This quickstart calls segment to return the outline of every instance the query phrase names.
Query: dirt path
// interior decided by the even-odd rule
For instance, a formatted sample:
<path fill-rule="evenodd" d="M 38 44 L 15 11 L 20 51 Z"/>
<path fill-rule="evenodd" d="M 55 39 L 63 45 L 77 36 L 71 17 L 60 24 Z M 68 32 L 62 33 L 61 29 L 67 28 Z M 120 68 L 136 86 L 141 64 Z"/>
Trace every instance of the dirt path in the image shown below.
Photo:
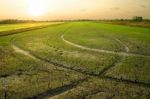
<path fill-rule="evenodd" d="M 128 47 L 125 45 L 123 44 L 123 46 L 125 46 L 126 52 L 117 52 L 105 50 L 97 49 L 87 47 L 77 44 L 71 42 L 65 39 L 64 40 L 64 35 L 62 35 L 61 38 L 64 42 L 75 47 L 86 50 L 91 51 L 102 53 L 113 54 L 115 54 L 123 56 L 133 56 L 146 57 L 150 57 L 150 56 L 146 55 L 136 54 L 130 53 L 126 53 L 130 51 Z M 118 42 L 122 43 L 121 41 L 117 39 Z"/>
<path fill-rule="evenodd" d="M 29 53 L 30 52 L 25 51 L 18 47 L 14 45 L 12 45 L 12 47 L 16 53 L 17 52 L 20 53 L 33 59 L 38 59 Z"/>
<path fill-rule="evenodd" d="M 120 39 L 116 38 L 115 39 L 116 41 L 120 43 L 120 44 L 124 46 L 125 50 L 127 53 L 131 51 L 130 50 L 128 46 L 123 43 Z"/>

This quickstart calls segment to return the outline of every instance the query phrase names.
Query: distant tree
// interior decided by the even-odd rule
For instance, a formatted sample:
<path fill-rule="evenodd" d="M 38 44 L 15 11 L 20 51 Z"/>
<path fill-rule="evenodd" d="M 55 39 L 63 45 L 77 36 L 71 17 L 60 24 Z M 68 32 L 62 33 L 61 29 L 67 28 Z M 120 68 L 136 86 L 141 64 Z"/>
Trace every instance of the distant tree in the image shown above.
<path fill-rule="evenodd" d="M 0 24 L 10 24 L 19 23 L 23 23 L 36 22 L 43 22 L 41 21 L 28 20 L 24 20 L 12 19 L 7 19 L 5 20 L 0 20 Z"/>
<path fill-rule="evenodd" d="M 124 21 L 124 19 L 120 19 L 120 21 Z"/>
<path fill-rule="evenodd" d="M 140 22 L 143 21 L 143 17 L 139 16 L 134 16 L 133 18 L 133 22 L 134 21 Z"/>

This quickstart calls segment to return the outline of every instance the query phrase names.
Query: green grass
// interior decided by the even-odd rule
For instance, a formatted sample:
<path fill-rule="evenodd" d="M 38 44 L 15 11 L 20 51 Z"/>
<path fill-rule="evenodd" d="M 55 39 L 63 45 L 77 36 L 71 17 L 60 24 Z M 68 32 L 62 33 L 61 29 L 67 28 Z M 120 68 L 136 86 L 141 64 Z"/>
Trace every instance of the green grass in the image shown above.
<path fill-rule="evenodd" d="M 68 27 L 68 23 L 67 25 L 47 28 L 43 29 L 40 31 L 38 30 L 31 34 L 30 32 L 27 33 L 25 33 L 29 35 L 22 35 L 15 39 L 14 41 L 16 44 L 17 45 L 28 50 L 32 53 L 49 60 L 54 62 L 62 64 L 67 67 L 70 67 L 76 69 L 80 69 L 87 72 L 91 73 L 98 74 L 105 68 L 108 67 L 114 63 L 119 56 L 115 55 L 104 54 L 102 53 L 100 54 L 94 53 L 90 51 L 82 50 L 71 46 L 62 41 L 61 36 L 63 30 Z M 41 32 L 39 33 L 37 35 L 37 32 Z M 34 39 L 33 37 L 34 34 Z M 31 39 L 32 37 L 32 41 Z"/>
<path fill-rule="evenodd" d="M 86 77 L 81 74 L 61 68 L 54 67 L 53 65 L 39 60 L 35 60 L 31 58 L 18 53 L 13 50 L 10 45 L 8 45 L 0 49 L 0 50 L 3 53 L 0 53 L 1 62 L 0 60 L 0 90 L 2 94 L 0 94 L 0 98 L 3 99 L 6 93 L 8 99 L 21 99 L 27 97 L 31 97 L 37 95 L 38 93 L 42 93 L 50 89 L 52 90 L 58 87 L 64 86 L 70 84 Z"/>
<path fill-rule="evenodd" d="M 6 36 L 10 35 L 24 32 L 33 30 L 38 29 L 44 28 L 49 26 L 52 25 L 61 24 L 64 22 L 40 22 L 36 23 L 27 23 L 13 24 L 1 24 L 0 27 L 0 36 Z"/>
<path fill-rule="evenodd" d="M 79 23 L 74 24 L 78 26 L 72 27 L 73 28 L 68 31 L 67 35 L 65 35 L 66 39 L 70 41 L 74 42 L 78 44 L 85 45 L 85 46 L 109 50 L 123 51 L 123 46 L 117 43 L 119 42 L 114 41 L 115 38 L 119 39 L 126 45 L 130 48 L 132 53 L 134 53 L 145 54 L 150 55 L 150 50 L 149 52 L 150 46 L 150 33 L 149 35 L 150 29 L 148 29 L 136 27 L 123 26 L 107 24 L 100 23 L 96 23 L 92 22 L 94 23 L 85 23 L 87 24 Z"/>
<path fill-rule="evenodd" d="M 0 24 L 0 32 L 8 31 L 13 30 L 26 28 L 38 26 L 47 25 L 52 24 L 54 23 L 46 22 L 39 22 L 37 23 L 25 23 L 11 24 Z"/>
<path fill-rule="evenodd" d="M 124 51 L 123 46 L 122 46 L 116 41 L 114 36 L 108 35 L 109 31 L 108 32 L 100 29 L 96 27 L 95 28 L 95 24 L 87 23 L 75 23 L 71 29 L 70 29 L 64 34 L 64 38 L 69 41 L 73 42 L 80 45 L 86 46 L 92 48 L 107 50 L 116 51 Z M 98 26 L 101 24 L 96 24 L 96 26 Z"/>
<path fill-rule="evenodd" d="M 44 28 L 31 30 L 24 32 L 19 32 L 16 34 L 5 36 L 0 36 L 0 98 L 2 99 L 6 98 L 11 99 L 20 99 L 37 96 L 37 97 L 57 99 L 83 99 L 81 98 L 90 99 L 99 99 L 103 98 L 122 99 L 146 99 L 150 98 L 149 94 L 150 88 L 150 75 L 149 71 L 150 59 L 149 54 L 150 56 L 150 29 L 135 27 L 123 26 L 92 22 L 71 22 L 67 23 L 58 25 L 50 26 Z M 64 35 L 64 39 L 75 44 L 89 48 L 100 50 L 104 50 L 101 52 L 88 50 L 71 45 L 65 42 L 60 36 Z M 23 53 L 12 48 L 13 44 L 21 50 L 35 57 L 35 59 Z M 124 54 L 117 54 L 121 52 L 126 53 L 124 57 Z M 129 49 L 129 53 L 126 49 L 127 46 Z M 15 27 L 19 29 L 19 25 Z M 107 53 L 107 51 L 111 52 L 113 53 Z M 84 82 L 84 78 L 87 78 Z"/>
<path fill-rule="evenodd" d="M 119 65 L 108 71 L 106 75 L 109 76 L 116 78 L 126 79 L 129 80 L 133 81 L 140 82 L 150 83 L 150 76 L 149 78 L 150 72 L 149 73 L 150 69 L 150 66 L 149 68 L 150 62 L 150 58 L 133 57 L 132 57 L 128 57 L 122 62 L 123 63 Z"/>
<path fill-rule="evenodd" d="M 90 78 L 88 81 L 82 83 L 77 87 L 66 92 L 54 97 L 51 98 L 54 99 L 82 99 L 84 97 L 86 99 L 105 99 L 109 98 L 114 99 L 121 99 L 119 98 L 126 99 L 145 99 L 149 98 L 148 94 L 149 94 L 148 92 L 149 88 L 143 87 L 138 86 L 138 87 L 131 84 L 119 83 L 114 81 L 101 79 Z"/>

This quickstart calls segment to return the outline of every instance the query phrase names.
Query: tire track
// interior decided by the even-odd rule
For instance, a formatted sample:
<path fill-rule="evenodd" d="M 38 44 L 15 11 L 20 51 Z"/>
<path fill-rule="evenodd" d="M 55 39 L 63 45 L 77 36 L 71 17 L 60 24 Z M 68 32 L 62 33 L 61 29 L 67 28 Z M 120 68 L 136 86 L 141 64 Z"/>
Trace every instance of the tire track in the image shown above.
<path fill-rule="evenodd" d="M 13 46 L 15 46 L 19 48 L 21 50 L 28 52 L 29 54 L 39 60 L 47 63 L 52 64 L 57 67 L 59 67 L 73 71 L 80 73 L 84 75 L 90 76 L 93 77 L 100 78 L 106 80 L 106 79 L 115 81 L 129 84 L 135 84 L 139 86 L 143 86 L 148 87 L 150 88 L 150 83 L 138 82 L 133 81 L 124 79 L 120 79 L 111 77 L 108 77 L 103 75 L 106 71 L 101 74 L 102 75 L 95 74 L 80 70 L 81 69 L 76 69 L 69 67 L 65 66 L 62 64 L 48 60 L 44 58 L 38 56 L 32 53 L 29 53 L 30 52 L 23 49 L 22 48 L 17 46 L 13 44 Z M 117 64 L 121 63 L 119 62 L 117 63 L 115 64 Z M 23 54 L 22 52 L 21 54 Z"/>
<path fill-rule="evenodd" d="M 64 86 L 53 89 L 50 89 L 42 93 L 36 95 L 32 97 L 24 98 L 27 99 L 47 99 L 55 96 L 65 92 L 72 89 L 76 87 L 81 83 L 87 81 L 88 77 L 87 78 L 81 79 L 77 81 L 75 81 L 70 84 L 64 85 Z"/>
<path fill-rule="evenodd" d="M 125 50 L 127 53 L 131 51 L 130 50 L 128 46 L 123 43 L 120 39 L 116 38 L 115 39 L 116 41 L 120 43 L 120 44 L 124 46 Z"/>
<path fill-rule="evenodd" d="M 102 79 L 103 79 L 107 80 L 105 79 L 110 80 L 118 82 L 121 82 L 127 84 L 131 84 L 141 86 L 148 88 L 150 88 L 150 83 L 141 82 L 129 80 L 120 78 L 121 79 L 117 78 L 106 76 L 104 77 L 103 75 Z"/>
<path fill-rule="evenodd" d="M 32 55 L 28 52 L 21 49 L 14 45 L 12 45 L 12 49 L 13 48 L 15 52 L 22 53 L 24 55 L 36 60 L 37 58 Z"/>
<path fill-rule="evenodd" d="M 112 69 L 112 68 L 121 64 L 122 64 L 123 60 L 124 62 L 125 57 L 123 55 L 123 57 L 115 61 L 109 66 L 103 69 L 99 74 L 99 75 L 104 76 L 106 75 L 104 74 L 106 74 L 108 70 Z"/>
<path fill-rule="evenodd" d="M 125 46 L 126 52 L 117 52 L 105 50 L 97 49 L 87 47 L 77 44 L 71 42 L 65 39 L 64 40 L 64 35 L 61 35 L 61 39 L 66 43 L 72 46 L 85 50 L 96 52 L 103 53 L 112 54 L 124 56 L 132 56 L 145 57 L 150 57 L 149 55 L 143 55 L 139 54 L 127 53 L 129 50 L 129 49 L 126 45 L 126 48 Z M 123 42 L 118 41 L 121 43 Z"/>
<path fill-rule="evenodd" d="M 66 66 L 63 65 L 59 63 L 51 61 L 47 59 L 40 57 L 39 56 L 32 53 L 29 52 L 31 51 L 27 51 L 20 47 L 15 45 L 16 44 L 12 44 L 13 48 L 16 48 L 14 50 L 18 49 L 17 50 L 17 52 L 29 57 L 30 56 L 37 60 L 39 60 L 47 63 L 52 64 L 55 66 L 67 69 L 74 71 L 79 72 L 83 74 L 95 76 L 99 76 L 96 74 L 94 74 L 87 71 L 85 71 L 81 69 L 76 69 Z M 18 50 L 19 50 L 19 51 L 18 52 Z M 26 55 L 26 53 L 27 53 L 27 54 Z M 29 55 L 28 56 L 28 54 L 29 54 Z"/>

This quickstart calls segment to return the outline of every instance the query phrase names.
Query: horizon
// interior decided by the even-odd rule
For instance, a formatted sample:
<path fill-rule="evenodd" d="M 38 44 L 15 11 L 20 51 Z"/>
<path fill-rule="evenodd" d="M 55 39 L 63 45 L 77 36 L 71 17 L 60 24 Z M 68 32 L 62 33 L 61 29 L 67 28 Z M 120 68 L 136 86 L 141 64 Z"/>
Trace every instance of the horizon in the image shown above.
<path fill-rule="evenodd" d="M 0 20 L 10 19 L 29 20 L 72 20 L 85 19 L 98 20 L 109 19 L 107 20 L 114 19 L 130 19 L 134 16 L 141 16 L 145 19 L 150 19 L 150 10 L 149 5 L 150 7 L 150 1 L 148 0 L 142 0 L 144 1 L 138 0 L 125 0 L 127 1 L 121 0 L 95 0 L 81 0 L 72 0 L 66 1 L 68 0 L 62 0 L 61 2 L 58 0 L 31 0 L 33 1 L 29 0 L 1 0 L 0 3 Z"/>

